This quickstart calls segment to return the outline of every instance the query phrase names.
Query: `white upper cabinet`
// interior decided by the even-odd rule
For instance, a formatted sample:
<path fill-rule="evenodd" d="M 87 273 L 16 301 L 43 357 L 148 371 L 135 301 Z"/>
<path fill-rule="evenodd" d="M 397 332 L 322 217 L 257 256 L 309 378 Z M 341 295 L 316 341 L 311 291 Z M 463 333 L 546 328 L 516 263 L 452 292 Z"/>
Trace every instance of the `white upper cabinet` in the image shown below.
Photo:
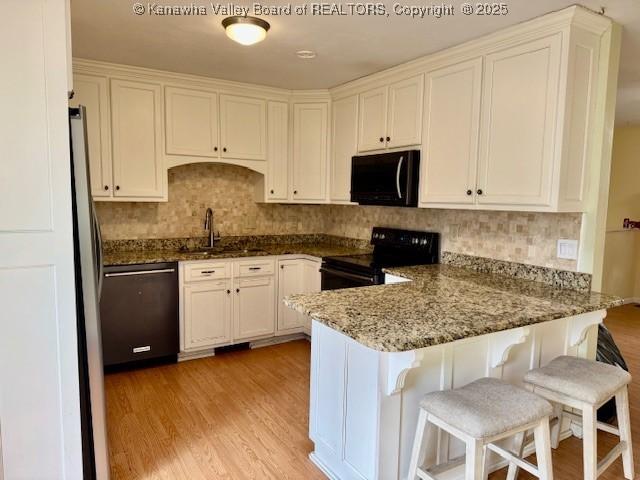
<path fill-rule="evenodd" d="M 332 144 L 332 149 L 330 169 L 330 201 L 335 202 L 350 202 L 351 161 L 353 156 L 357 153 L 358 123 L 358 95 L 353 95 L 342 99 L 334 101 L 332 105 L 332 128 L 331 132 Z"/>
<path fill-rule="evenodd" d="M 288 199 L 289 145 L 289 123 L 288 119 L 289 109 L 288 103 L 282 102 L 268 102 L 268 159 L 266 185 L 266 196 L 267 200 L 278 201 L 284 201 Z"/>
<path fill-rule="evenodd" d="M 218 123 L 218 96 L 216 92 L 173 87 L 165 87 L 166 135 L 166 154 L 214 157 L 219 156 Z"/>
<path fill-rule="evenodd" d="M 427 73 L 425 85 L 425 111 L 423 145 L 423 158 L 421 164 L 420 201 L 422 206 L 437 205 L 441 203 L 473 204 L 475 200 L 480 108 L 481 98 L 482 58 L 476 58 Z"/>
<path fill-rule="evenodd" d="M 86 119 L 88 154 L 90 165 L 91 192 L 93 197 L 111 197 L 113 192 L 112 172 L 111 140 L 109 95 L 108 88 L 108 81 L 107 77 L 78 74 L 74 76 L 74 97 L 70 101 L 71 106 L 81 105 L 86 107 Z"/>
<path fill-rule="evenodd" d="M 484 87 L 480 141 L 480 155 L 478 177 L 478 203 L 538 206 L 552 206 L 552 178 L 555 159 L 557 121 L 558 113 L 558 92 L 562 35 L 558 34 L 486 55 L 485 61 Z"/>
<path fill-rule="evenodd" d="M 564 28 L 551 33 L 546 28 L 537 37 L 531 34 L 525 40 L 517 37 L 488 50 L 483 56 L 432 71 L 426 74 L 425 120 L 421 166 L 421 187 L 420 206 L 426 207 L 560 212 L 580 212 L 585 210 L 588 197 L 588 173 L 592 162 L 599 162 L 598 154 L 590 148 L 591 132 L 597 122 L 596 105 L 602 94 L 597 83 L 601 35 L 608 22 L 581 9 L 574 9 Z"/>
<path fill-rule="evenodd" d="M 389 88 L 387 132 L 385 139 L 387 148 L 394 148 L 420 144 L 422 131 L 423 99 L 424 79 L 422 74 L 414 77 L 391 84 Z"/>
<path fill-rule="evenodd" d="M 388 87 L 384 86 L 359 94 L 359 118 L 358 141 L 358 151 L 362 152 L 381 149 L 385 147 L 385 143 L 387 119 L 387 107 Z"/>
<path fill-rule="evenodd" d="M 162 153 L 162 105 L 161 100 L 162 94 L 160 85 L 145 82 L 111 79 L 111 101 L 113 156 L 113 179 L 115 186 L 114 197 L 137 198 L 141 200 L 163 198 L 165 194 L 166 170 Z"/>
<path fill-rule="evenodd" d="M 222 149 L 221 154 L 222 158 L 230 158 L 252 160 L 265 160 L 267 155 L 266 128 L 266 104 L 265 100 L 231 95 L 220 95 L 220 145 Z"/>
<path fill-rule="evenodd" d="M 388 86 L 376 88 L 360 94 L 359 106 L 358 152 L 362 152 L 420 144 L 421 139 L 424 80 L 422 74 L 396 82 Z"/>
<path fill-rule="evenodd" d="M 315 202 L 325 202 L 327 198 L 327 163 L 328 103 L 294 103 L 293 108 L 293 157 L 292 161 L 293 197 L 294 202 L 310 203 Z"/>

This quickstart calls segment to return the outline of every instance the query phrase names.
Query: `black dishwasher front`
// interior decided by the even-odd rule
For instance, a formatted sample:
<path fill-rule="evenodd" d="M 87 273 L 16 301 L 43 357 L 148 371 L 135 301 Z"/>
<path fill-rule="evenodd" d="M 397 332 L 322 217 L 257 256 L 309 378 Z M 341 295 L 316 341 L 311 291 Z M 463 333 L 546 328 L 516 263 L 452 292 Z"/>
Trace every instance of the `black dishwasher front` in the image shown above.
<path fill-rule="evenodd" d="M 100 306 L 104 366 L 110 367 L 138 361 L 164 358 L 176 361 L 179 348 L 178 331 L 178 276 L 176 263 L 156 263 L 141 265 L 113 266 L 105 268 Z"/>

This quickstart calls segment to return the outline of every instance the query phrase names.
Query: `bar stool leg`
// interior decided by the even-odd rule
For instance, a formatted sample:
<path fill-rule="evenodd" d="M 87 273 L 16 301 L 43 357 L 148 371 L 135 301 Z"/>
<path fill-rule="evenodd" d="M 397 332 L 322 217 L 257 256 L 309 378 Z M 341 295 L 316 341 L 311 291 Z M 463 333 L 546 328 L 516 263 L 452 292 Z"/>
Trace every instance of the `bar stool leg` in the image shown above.
<path fill-rule="evenodd" d="M 633 480 L 635 475 L 632 445 L 629 410 L 628 393 L 627 387 L 626 386 L 616 392 L 615 397 L 616 407 L 618 422 L 618 426 L 620 433 L 620 442 L 626 442 L 626 446 L 622 453 L 623 468 L 625 478 L 629 480 Z"/>
<path fill-rule="evenodd" d="M 559 444 L 563 417 L 562 413 L 564 408 L 562 404 L 556 403 L 554 405 L 554 418 L 557 418 L 557 422 L 552 429 L 551 434 L 551 446 L 554 450 L 558 448 Z"/>
<path fill-rule="evenodd" d="M 582 415 L 583 419 L 582 423 L 583 437 L 583 458 L 584 480 L 596 480 L 597 476 L 597 411 L 594 406 L 585 404 L 582 408 Z"/>
<path fill-rule="evenodd" d="M 428 413 L 424 410 L 420 409 L 415 438 L 410 463 L 408 475 L 409 480 L 417 480 L 417 469 L 421 466 L 423 454 L 425 448 L 423 444 L 428 417 Z"/>
<path fill-rule="evenodd" d="M 484 464 L 483 471 L 483 477 L 482 475 L 483 480 L 488 480 L 490 464 L 491 453 L 487 446 L 484 446 L 483 451 Z"/>
<path fill-rule="evenodd" d="M 481 441 L 470 438 L 469 437 L 466 441 L 466 451 L 465 474 L 465 480 L 483 480 L 484 454 L 483 456 L 484 447 Z"/>
<path fill-rule="evenodd" d="M 524 431 L 517 434 L 515 438 L 516 449 L 515 452 L 518 456 L 522 458 L 524 450 L 526 434 L 528 432 Z M 513 463 L 509 463 L 508 470 L 506 480 L 514 480 L 518 477 L 519 467 Z"/>
<path fill-rule="evenodd" d="M 540 480 L 553 480 L 553 474 L 551 452 L 551 447 L 549 423 L 548 419 L 544 419 L 534 430 L 534 437 L 537 462 Z"/>

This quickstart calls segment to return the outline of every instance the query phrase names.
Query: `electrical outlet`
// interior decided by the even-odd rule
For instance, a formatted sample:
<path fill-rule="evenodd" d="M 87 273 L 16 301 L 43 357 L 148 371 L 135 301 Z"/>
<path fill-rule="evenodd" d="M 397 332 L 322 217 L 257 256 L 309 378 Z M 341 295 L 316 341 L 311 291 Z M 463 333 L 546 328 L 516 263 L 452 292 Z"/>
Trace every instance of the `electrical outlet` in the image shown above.
<path fill-rule="evenodd" d="M 577 260 L 578 256 L 578 240 L 563 239 L 559 239 L 557 243 L 557 257 L 561 259 Z"/>

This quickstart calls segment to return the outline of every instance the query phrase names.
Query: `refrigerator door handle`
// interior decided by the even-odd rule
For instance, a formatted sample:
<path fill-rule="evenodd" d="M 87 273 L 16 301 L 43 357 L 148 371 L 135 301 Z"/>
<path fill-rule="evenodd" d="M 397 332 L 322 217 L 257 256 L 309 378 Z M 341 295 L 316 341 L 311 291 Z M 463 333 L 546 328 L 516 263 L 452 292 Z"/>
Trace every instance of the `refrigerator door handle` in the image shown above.
<path fill-rule="evenodd" d="M 97 297 L 99 302 L 101 297 L 103 284 L 104 274 L 103 257 L 101 232 L 94 203 L 91 200 L 91 212 L 94 231 L 95 252 L 97 271 Z"/>

